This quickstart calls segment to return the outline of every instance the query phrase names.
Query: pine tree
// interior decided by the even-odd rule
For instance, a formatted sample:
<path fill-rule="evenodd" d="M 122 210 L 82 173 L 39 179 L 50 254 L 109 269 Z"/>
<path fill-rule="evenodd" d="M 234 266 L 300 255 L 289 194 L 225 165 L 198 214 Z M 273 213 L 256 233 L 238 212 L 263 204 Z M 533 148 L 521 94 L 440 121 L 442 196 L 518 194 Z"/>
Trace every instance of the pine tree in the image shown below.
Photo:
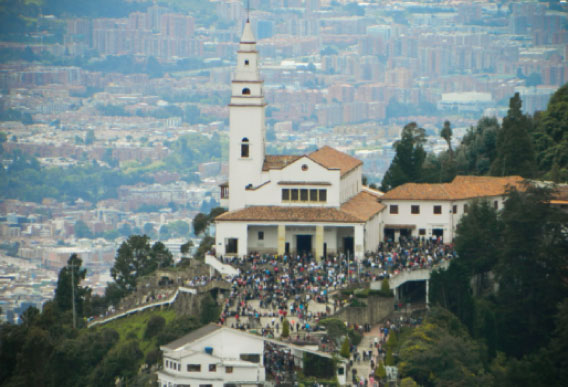
<path fill-rule="evenodd" d="M 535 165 L 535 160 L 532 142 L 530 135 L 532 123 L 528 116 L 523 114 L 521 109 L 522 103 L 519 93 L 516 93 L 510 100 L 509 109 L 507 115 L 503 120 L 502 127 L 498 134 L 497 143 L 497 156 L 491 167 L 491 175 L 496 176 L 500 176 L 519 175 L 525 177 L 529 177 L 533 176 Z"/>
<path fill-rule="evenodd" d="M 423 146 L 425 142 L 425 132 L 423 128 L 419 128 L 416 123 L 413 122 L 406 125 L 403 129 L 401 135 L 401 139 L 394 144 L 396 153 L 394 158 L 382 181 L 381 190 L 387 191 L 408 182 L 417 182 L 421 180 L 422 167 L 426 156 Z"/>

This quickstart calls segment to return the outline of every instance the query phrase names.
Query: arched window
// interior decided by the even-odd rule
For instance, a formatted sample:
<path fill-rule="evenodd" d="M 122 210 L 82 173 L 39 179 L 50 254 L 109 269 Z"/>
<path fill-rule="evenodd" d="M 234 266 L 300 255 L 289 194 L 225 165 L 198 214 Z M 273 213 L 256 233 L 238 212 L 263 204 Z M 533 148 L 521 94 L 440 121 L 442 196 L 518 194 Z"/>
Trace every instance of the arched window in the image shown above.
<path fill-rule="evenodd" d="M 248 138 L 243 138 L 241 142 L 241 157 L 244 158 L 248 158 L 249 156 L 249 142 Z"/>
<path fill-rule="evenodd" d="M 245 66 L 248 66 L 250 62 L 249 62 L 248 58 L 247 60 L 246 58 L 244 62 Z"/>
<path fill-rule="evenodd" d="M 248 88 L 244 88 L 242 91 L 242 95 L 250 95 L 251 93 L 250 89 Z"/>

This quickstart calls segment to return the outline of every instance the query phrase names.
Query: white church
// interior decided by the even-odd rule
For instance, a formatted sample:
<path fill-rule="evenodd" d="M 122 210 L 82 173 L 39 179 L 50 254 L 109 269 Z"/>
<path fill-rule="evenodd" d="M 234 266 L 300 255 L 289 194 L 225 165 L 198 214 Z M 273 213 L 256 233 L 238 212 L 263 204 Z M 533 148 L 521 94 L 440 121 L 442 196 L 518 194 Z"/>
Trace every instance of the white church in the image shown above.
<path fill-rule="evenodd" d="M 376 249 L 379 242 L 379 214 L 384 206 L 377 201 L 379 192 L 362 187 L 362 161 L 327 146 L 309 154 L 289 156 L 265 155 L 265 112 L 266 104 L 263 92 L 263 82 L 259 73 L 259 57 L 250 23 L 246 21 L 237 56 L 237 65 L 232 84 L 232 94 L 230 106 L 229 182 L 222 186 L 221 204 L 230 210 L 216 218 L 216 240 L 215 248 L 218 255 L 235 255 L 242 256 L 251 252 L 285 254 L 313 253 L 317 258 L 330 254 L 343 253 L 361 257 L 367 251 Z"/>
<path fill-rule="evenodd" d="M 237 56 L 237 65 L 232 84 L 232 95 L 230 105 L 229 181 L 221 186 L 221 205 L 230 210 L 216 218 L 215 252 L 219 256 L 243 256 L 255 252 L 281 255 L 311 253 L 318 259 L 324 256 L 342 253 L 358 259 L 368 252 L 375 252 L 382 240 L 397 240 L 401 237 L 434 238 L 451 244 L 459 220 L 468 211 L 469 201 L 478 198 L 489 200 L 497 210 L 503 209 L 508 187 L 522 188 L 524 180 L 520 177 L 457 176 L 451 183 L 435 184 L 407 183 L 384 194 L 362 185 L 362 161 L 327 146 L 305 155 L 265 155 L 265 101 L 263 93 L 263 83 L 258 69 L 259 57 L 250 23 L 246 21 Z"/>

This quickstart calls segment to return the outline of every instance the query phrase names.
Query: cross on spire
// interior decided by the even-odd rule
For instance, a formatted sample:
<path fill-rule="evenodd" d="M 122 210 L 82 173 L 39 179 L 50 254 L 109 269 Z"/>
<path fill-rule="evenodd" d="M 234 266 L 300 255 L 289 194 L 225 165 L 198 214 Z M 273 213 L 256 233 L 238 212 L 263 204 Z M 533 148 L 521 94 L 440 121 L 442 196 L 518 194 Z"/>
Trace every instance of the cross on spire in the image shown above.
<path fill-rule="evenodd" d="M 247 20 L 245 21 L 250 22 L 249 18 L 250 12 L 250 0 L 247 0 Z"/>

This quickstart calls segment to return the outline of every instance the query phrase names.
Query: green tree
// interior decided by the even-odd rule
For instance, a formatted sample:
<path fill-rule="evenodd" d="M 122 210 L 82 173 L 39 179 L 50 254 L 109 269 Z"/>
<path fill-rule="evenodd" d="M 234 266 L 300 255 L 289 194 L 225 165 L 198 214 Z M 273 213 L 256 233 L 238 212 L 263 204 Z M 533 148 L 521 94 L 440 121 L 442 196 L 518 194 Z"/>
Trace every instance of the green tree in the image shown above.
<path fill-rule="evenodd" d="M 534 140 L 536 160 L 538 164 L 538 169 L 545 179 L 557 181 L 568 181 L 568 84 L 565 84 L 554 93 L 549 102 L 547 109 L 541 114 L 535 116 L 537 127 L 533 135 Z"/>
<path fill-rule="evenodd" d="M 497 136 L 500 129 L 500 125 L 496 118 L 483 117 L 478 122 L 475 128 L 471 127 L 463 138 L 461 143 L 454 153 L 454 158 L 456 165 L 456 170 L 461 174 L 482 175 L 486 175 L 495 159 L 497 151 Z"/>
<path fill-rule="evenodd" d="M 154 337 L 159 334 L 161 330 L 165 327 L 166 322 L 164 318 L 162 316 L 158 315 L 154 315 L 148 320 L 145 331 L 144 332 L 144 340 L 148 340 Z"/>
<path fill-rule="evenodd" d="M 491 285 L 488 277 L 490 271 L 498 261 L 498 252 L 502 242 L 502 224 L 494 207 L 486 200 L 475 200 L 470 203 L 468 213 L 463 215 L 456 229 L 455 247 L 460 261 L 463 261 L 465 268 L 475 277 L 475 290 L 477 295 L 488 289 Z"/>
<path fill-rule="evenodd" d="M 554 330 L 554 319 L 559 303 L 568 296 L 568 286 L 565 280 L 568 276 L 565 258 L 568 254 L 568 236 L 565 231 L 565 226 L 568 222 L 568 215 L 552 208 L 550 204 L 551 192 L 545 188 L 528 187 L 525 192 L 511 190 L 502 213 L 503 227 L 503 242 L 500 250 L 500 260 L 495 270 L 499 286 L 496 299 L 496 303 L 499 313 L 497 317 L 499 349 L 510 355 L 518 357 L 536 350 L 545 344 Z"/>
<path fill-rule="evenodd" d="M 469 386 L 490 385 L 490 380 L 486 377 L 483 366 L 480 347 L 470 338 L 467 331 L 459 321 L 449 312 L 441 308 L 432 308 L 422 325 L 418 326 L 402 344 L 400 354 L 399 371 L 402 377 L 412 377 L 419 385 L 428 386 L 445 386 L 452 385 Z"/>
<path fill-rule="evenodd" d="M 401 139 L 394 143 L 394 147 L 396 152 L 393 160 L 383 179 L 381 186 L 381 190 L 388 191 L 398 186 L 408 182 L 416 182 L 421 181 L 422 166 L 426 157 L 426 153 L 423 147 L 425 143 L 425 132 L 423 128 L 419 128 L 416 123 L 413 122 L 406 125 L 402 130 Z"/>
<path fill-rule="evenodd" d="M 522 113 L 521 107 L 522 103 L 519 93 L 516 93 L 510 100 L 508 114 L 503 120 L 502 127 L 498 134 L 497 141 L 497 153 L 496 158 L 491 166 L 491 174 L 495 176 L 500 176 L 519 175 L 525 177 L 532 177 L 535 169 L 535 160 L 532 142 L 529 134 L 532 130 L 532 122 L 528 116 Z"/>
<path fill-rule="evenodd" d="M 60 270 L 54 299 L 56 304 L 61 311 L 67 311 L 72 310 L 74 301 L 77 315 L 82 317 L 85 300 L 91 292 L 90 288 L 80 286 L 80 282 L 85 279 L 87 271 L 86 269 L 82 268 L 82 261 L 77 254 L 72 254 L 68 260 L 67 265 Z"/>
<path fill-rule="evenodd" d="M 451 123 L 449 121 L 445 121 L 443 127 L 440 132 L 440 136 L 445 140 L 448 146 L 448 150 L 452 155 L 453 153 L 452 145 L 451 143 L 453 132 L 451 127 Z"/>
<path fill-rule="evenodd" d="M 386 379 L 387 373 L 386 375 L 386 370 L 382 360 L 379 360 L 379 364 L 378 365 L 375 369 L 375 373 L 374 375 L 377 380 L 382 381 Z"/>
<path fill-rule="evenodd" d="M 204 232 L 208 226 L 209 222 L 209 218 L 207 215 L 202 213 L 198 213 L 193 220 L 192 224 L 193 226 L 193 230 L 195 235 L 198 235 Z"/>
<path fill-rule="evenodd" d="M 163 243 L 157 241 L 151 248 L 149 242 L 149 236 L 131 235 L 126 242 L 122 243 L 117 252 L 114 265 L 111 269 L 111 275 L 121 290 L 126 292 L 130 292 L 136 288 L 136 282 L 137 278 L 148 274 L 159 268 L 168 267 L 173 264 L 173 257 Z"/>
<path fill-rule="evenodd" d="M 211 295 L 212 294 L 208 293 L 203 298 L 201 302 L 200 321 L 203 325 L 211 322 L 215 322 L 219 319 L 220 311 L 220 307 Z"/>
<path fill-rule="evenodd" d="M 90 376 L 90 385 L 104 385 L 106 386 L 115 385 L 115 380 L 117 377 L 130 378 L 136 375 L 140 363 L 143 358 L 143 354 L 136 341 L 130 340 L 112 348 L 104 358 L 97 366 Z"/>

